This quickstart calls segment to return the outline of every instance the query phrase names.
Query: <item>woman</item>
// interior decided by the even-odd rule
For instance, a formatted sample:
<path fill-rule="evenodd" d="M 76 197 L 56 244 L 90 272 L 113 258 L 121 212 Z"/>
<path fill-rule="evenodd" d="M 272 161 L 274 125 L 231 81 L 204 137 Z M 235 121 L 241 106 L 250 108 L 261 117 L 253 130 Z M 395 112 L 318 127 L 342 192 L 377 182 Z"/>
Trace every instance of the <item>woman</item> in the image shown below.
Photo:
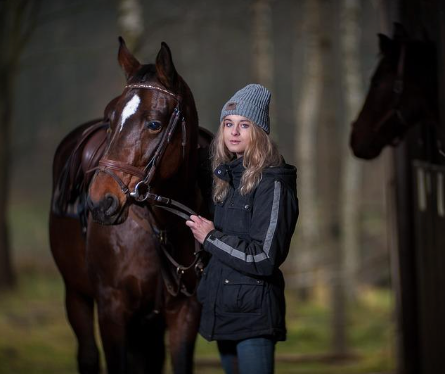
<path fill-rule="evenodd" d="M 270 92 L 259 84 L 251 84 L 238 91 L 223 107 L 220 119 L 221 125 L 212 145 L 212 161 L 214 172 L 213 199 L 216 205 L 214 223 L 200 216 L 193 216 L 186 222 L 195 237 L 212 256 L 204 272 L 198 288 L 198 299 L 203 307 L 199 333 L 206 339 L 217 341 L 225 373 L 273 373 L 275 342 L 286 339 L 285 318 L 284 280 L 279 267 L 286 258 L 298 216 L 298 201 L 296 193 L 296 167 L 285 164 L 276 147 L 269 138 L 270 125 L 269 114 Z"/>

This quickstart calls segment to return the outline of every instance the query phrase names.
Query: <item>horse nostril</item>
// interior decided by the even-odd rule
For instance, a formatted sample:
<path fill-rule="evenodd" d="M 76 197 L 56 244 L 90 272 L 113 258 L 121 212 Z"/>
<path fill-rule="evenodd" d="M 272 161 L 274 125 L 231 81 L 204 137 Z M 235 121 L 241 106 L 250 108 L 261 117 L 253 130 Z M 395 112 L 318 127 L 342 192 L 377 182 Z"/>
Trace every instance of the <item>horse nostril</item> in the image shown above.
<path fill-rule="evenodd" d="M 106 193 L 105 198 L 102 202 L 102 210 L 105 214 L 107 216 L 111 216 L 115 214 L 118 208 L 119 204 L 119 202 L 116 196 L 112 194 L 107 194 Z"/>
<path fill-rule="evenodd" d="M 86 201 L 87 206 L 90 211 L 92 211 L 96 209 L 97 209 L 97 203 L 96 205 L 92 199 L 91 199 L 89 195 L 88 194 Z"/>

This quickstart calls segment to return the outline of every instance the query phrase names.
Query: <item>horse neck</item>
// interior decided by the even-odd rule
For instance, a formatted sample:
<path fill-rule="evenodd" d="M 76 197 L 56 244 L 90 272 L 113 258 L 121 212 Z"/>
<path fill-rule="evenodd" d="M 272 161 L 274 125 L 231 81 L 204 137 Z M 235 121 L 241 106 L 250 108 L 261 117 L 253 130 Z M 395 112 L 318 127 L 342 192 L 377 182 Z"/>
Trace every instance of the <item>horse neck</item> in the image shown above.
<path fill-rule="evenodd" d="M 407 66 L 407 72 L 406 70 L 407 79 L 411 78 L 414 84 L 420 87 L 420 95 L 419 100 L 422 104 L 422 121 L 438 123 L 439 113 L 438 98 L 437 75 L 437 58 L 434 46 L 429 44 L 422 43 L 417 45 L 417 48 L 413 48 L 412 52 L 408 55 L 407 60 L 412 61 Z"/>
<path fill-rule="evenodd" d="M 413 58 L 408 69 L 407 73 L 412 75 L 413 83 L 420 88 L 417 100 L 421 104 L 420 122 L 421 127 L 419 133 L 423 140 L 421 154 L 417 155 L 424 159 L 433 162 L 437 161 L 438 157 L 436 140 L 439 121 L 439 101 L 437 81 L 437 58 L 435 48 L 431 45 L 426 45 L 417 51 L 413 51 Z"/>

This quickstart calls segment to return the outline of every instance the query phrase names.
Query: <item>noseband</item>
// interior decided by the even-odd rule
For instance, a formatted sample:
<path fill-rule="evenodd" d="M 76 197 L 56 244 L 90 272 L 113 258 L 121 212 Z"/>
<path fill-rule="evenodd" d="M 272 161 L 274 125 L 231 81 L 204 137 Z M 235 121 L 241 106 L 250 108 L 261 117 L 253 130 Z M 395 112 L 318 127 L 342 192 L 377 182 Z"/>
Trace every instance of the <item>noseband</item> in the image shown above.
<path fill-rule="evenodd" d="M 192 210 L 180 203 L 173 200 L 150 192 L 150 184 L 154 176 L 157 166 L 173 136 L 179 120 L 181 120 L 182 134 L 182 156 L 185 157 L 185 149 L 187 136 L 185 119 L 182 115 L 181 110 L 182 98 L 178 95 L 157 86 L 141 83 L 128 84 L 125 88 L 132 89 L 145 89 L 157 91 L 170 96 L 175 99 L 177 104 L 172 113 L 167 127 L 162 136 L 153 156 L 143 170 L 126 163 L 121 162 L 104 158 L 99 161 L 99 166 L 93 169 L 110 175 L 116 182 L 127 197 L 133 199 L 138 202 L 143 202 L 149 199 L 154 201 L 159 204 L 168 205 L 160 207 L 178 215 L 187 220 L 190 214 L 196 214 Z M 133 192 L 114 171 L 117 171 L 138 177 L 140 181 L 136 183 Z M 167 207 L 172 205 L 176 208 Z"/>
<path fill-rule="evenodd" d="M 401 123 L 405 127 L 409 127 L 407 122 L 402 114 L 400 106 L 401 100 L 402 95 L 404 90 L 404 82 L 403 77 L 405 61 L 406 47 L 404 43 L 402 43 L 399 58 L 397 69 L 397 74 L 393 86 L 394 99 L 391 107 L 373 127 L 372 130 L 375 132 L 379 131 L 382 126 L 389 120 L 394 116 L 395 116 L 399 123 Z"/>

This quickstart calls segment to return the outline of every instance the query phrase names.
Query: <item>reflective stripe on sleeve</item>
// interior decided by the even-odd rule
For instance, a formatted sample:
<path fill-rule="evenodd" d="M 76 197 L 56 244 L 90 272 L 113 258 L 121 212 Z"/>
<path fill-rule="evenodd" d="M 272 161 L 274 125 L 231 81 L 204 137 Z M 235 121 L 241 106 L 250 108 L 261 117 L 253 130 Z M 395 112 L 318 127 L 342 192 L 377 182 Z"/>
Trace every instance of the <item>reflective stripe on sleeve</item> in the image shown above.
<path fill-rule="evenodd" d="M 263 247 L 263 252 L 256 255 L 249 255 L 243 252 L 236 249 L 216 238 L 212 239 L 211 235 L 207 239 L 210 243 L 232 256 L 246 262 L 258 262 L 263 260 L 269 257 L 269 253 L 272 243 L 273 238 L 276 228 L 278 219 L 280 198 L 281 190 L 281 185 L 280 181 L 275 181 L 274 188 L 273 200 L 271 212 L 270 222 L 264 242 Z"/>

